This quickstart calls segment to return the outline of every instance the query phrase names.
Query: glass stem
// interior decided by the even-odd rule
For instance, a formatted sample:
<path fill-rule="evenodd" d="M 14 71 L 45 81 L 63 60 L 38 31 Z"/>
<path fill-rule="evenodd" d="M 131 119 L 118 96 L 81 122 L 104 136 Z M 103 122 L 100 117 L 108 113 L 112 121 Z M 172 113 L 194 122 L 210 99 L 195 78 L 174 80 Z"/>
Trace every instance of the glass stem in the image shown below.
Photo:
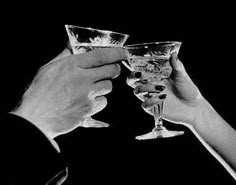
<path fill-rule="evenodd" d="M 155 123 L 155 128 L 153 129 L 158 130 L 162 129 L 163 121 L 162 122 L 163 107 L 163 101 L 162 101 L 158 103 L 153 106 L 153 112 Z"/>

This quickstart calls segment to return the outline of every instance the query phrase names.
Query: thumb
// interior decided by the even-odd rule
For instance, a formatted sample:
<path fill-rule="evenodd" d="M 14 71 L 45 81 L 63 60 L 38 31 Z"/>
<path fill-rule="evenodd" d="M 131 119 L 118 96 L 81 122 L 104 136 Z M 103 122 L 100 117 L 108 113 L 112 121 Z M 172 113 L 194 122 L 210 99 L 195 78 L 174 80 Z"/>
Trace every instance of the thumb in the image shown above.
<path fill-rule="evenodd" d="M 172 73 L 176 78 L 176 76 L 179 77 L 184 76 L 182 77 L 187 76 L 188 76 L 184 66 L 183 63 L 179 60 L 176 52 L 175 52 L 171 54 L 170 60 L 170 64 L 172 68 Z"/>

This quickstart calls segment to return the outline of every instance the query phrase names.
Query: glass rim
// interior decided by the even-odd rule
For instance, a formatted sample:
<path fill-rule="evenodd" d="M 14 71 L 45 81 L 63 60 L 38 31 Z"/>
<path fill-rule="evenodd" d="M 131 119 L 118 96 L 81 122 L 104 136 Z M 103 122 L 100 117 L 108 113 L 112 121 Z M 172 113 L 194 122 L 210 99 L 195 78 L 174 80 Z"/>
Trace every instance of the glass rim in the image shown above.
<path fill-rule="evenodd" d="M 126 36 L 127 37 L 131 36 L 130 35 L 119 32 L 107 30 L 98 29 L 89 27 L 85 27 L 73 25 L 65 24 L 66 29 L 69 27 L 74 27 L 87 30 L 97 31 L 102 32 L 113 33 Z"/>
<path fill-rule="evenodd" d="M 178 44 L 180 45 L 183 43 L 179 41 L 159 41 L 157 42 L 151 42 L 141 43 L 133 44 L 125 45 L 124 48 L 127 49 L 133 49 L 147 46 L 152 45 L 164 44 L 169 45 L 174 45 Z"/>

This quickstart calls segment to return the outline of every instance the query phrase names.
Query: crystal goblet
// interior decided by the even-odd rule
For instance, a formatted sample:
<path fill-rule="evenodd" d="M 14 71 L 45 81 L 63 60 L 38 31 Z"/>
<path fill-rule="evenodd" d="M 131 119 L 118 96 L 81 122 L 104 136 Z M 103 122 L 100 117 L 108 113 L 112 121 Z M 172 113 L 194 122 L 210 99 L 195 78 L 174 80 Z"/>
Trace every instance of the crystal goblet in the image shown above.
<path fill-rule="evenodd" d="M 71 25 L 65 25 L 66 30 L 69 38 L 69 43 L 71 47 L 73 55 L 74 54 L 79 54 L 87 52 L 94 50 L 98 48 L 119 47 L 123 47 L 124 43 L 125 43 L 129 36 L 129 35 L 111 31 L 84 27 L 77 26 Z M 103 127 L 108 127 L 109 125 L 110 124 L 101 121 L 95 120 L 90 117 L 89 117 L 79 126 L 86 127 L 94 127 L 98 128 Z"/>
<path fill-rule="evenodd" d="M 170 57 L 173 52 L 175 52 L 178 54 L 181 44 L 181 42 L 169 41 L 163 42 L 156 42 L 128 45 L 124 47 L 127 49 L 128 54 L 127 61 L 130 70 L 136 72 L 141 72 L 141 77 L 139 81 L 143 84 L 147 84 L 158 85 L 162 80 L 167 78 L 170 76 L 172 69 L 169 63 Z M 151 108 L 154 116 L 155 122 L 155 126 L 152 131 L 146 134 L 136 137 L 136 139 L 140 140 L 160 138 L 166 138 L 181 135 L 185 132 L 181 131 L 170 131 L 166 129 L 163 125 L 163 121 L 162 117 L 163 111 L 163 107 L 164 99 Z M 148 93 L 148 97 L 156 96 L 156 93 Z"/>

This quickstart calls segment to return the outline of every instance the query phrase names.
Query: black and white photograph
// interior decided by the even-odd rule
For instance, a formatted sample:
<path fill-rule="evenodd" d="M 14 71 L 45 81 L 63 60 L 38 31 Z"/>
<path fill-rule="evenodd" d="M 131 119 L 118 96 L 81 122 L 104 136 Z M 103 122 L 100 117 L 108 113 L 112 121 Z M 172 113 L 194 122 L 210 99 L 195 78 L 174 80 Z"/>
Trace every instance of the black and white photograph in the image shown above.
<path fill-rule="evenodd" d="M 1 67 L 1 95 L 2 101 L 0 110 L 2 169 L 0 184 L 13 185 L 61 185 L 116 184 L 210 184 L 236 184 L 236 155 L 235 78 L 235 33 L 233 13 L 229 6 L 213 5 L 187 4 L 179 6 L 169 3 L 160 3 L 136 2 L 134 6 L 119 2 L 102 3 L 98 5 L 92 3 L 74 4 L 63 2 L 64 7 L 32 4 L 28 6 L 20 5 L 6 6 L 7 13 L 1 13 L 2 48 Z"/>

